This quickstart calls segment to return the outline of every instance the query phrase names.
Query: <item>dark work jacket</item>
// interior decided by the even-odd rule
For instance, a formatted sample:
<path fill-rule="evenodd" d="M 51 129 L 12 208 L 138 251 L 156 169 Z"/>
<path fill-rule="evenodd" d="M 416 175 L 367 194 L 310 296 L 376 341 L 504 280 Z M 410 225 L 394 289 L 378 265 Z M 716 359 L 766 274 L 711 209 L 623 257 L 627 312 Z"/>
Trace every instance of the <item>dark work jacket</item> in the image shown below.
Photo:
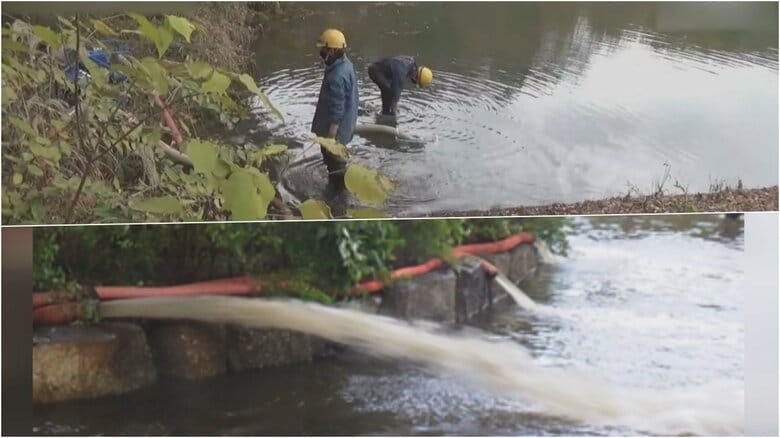
<path fill-rule="evenodd" d="M 416 60 L 410 56 L 395 56 L 382 59 L 375 63 L 381 73 L 387 80 L 392 96 L 392 103 L 394 104 L 398 102 L 400 98 L 401 92 L 409 78 L 416 76 L 417 68 Z"/>
<path fill-rule="evenodd" d="M 346 144 L 352 140 L 357 120 L 357 113 L 359 100 L 358 95 L 358 89 L 354 67 L 350 60 L 345 55 L 340 57 L 326 67 L 314 116 L 310 131 L 319 136 L 327 136 L 331 124 L 339 124 L 336 139 L 339 143 Z"/>

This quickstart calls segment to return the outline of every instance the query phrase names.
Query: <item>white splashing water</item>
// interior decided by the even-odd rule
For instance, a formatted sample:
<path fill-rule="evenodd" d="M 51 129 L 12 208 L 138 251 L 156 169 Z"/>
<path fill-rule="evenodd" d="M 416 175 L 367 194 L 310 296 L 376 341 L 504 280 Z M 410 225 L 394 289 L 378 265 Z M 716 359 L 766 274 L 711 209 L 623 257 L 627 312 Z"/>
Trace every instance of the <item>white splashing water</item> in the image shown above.
<path fill-rule="evenodd" d="M 512 398 L 535 401 L 550 415 L 559 416 L 594 425 L 623 426 L 647 433 L 666 434 L 738 435 L 743 433 L 744 388 L 741 382 L 723 382 L 705 386 L 668 391 L 615 387 L 591 372 L 581 369 L 542 368 L 520 345 L 508 342 L 493 342 L 472 336 L 468 337 L 439 334 L 430 325 L 419 327 L 394 319 L 361 312 L 290 300 L 274 300 L 220 297 L 199 297 L 195 298 L 156 298 L 123 300 L 101 303 L 99 309 L 102 316 L 108 318 L 136 317 L 158 319 L 185 319 L 209 322 L 238 324 L 252 327 L 296 330 L 360 348 L 377 356 L 411 360 L 427 365 L 432 372 L 456 373 L 465 377 L 480 388 L 492 390 Z"/>
<path fill-rule="evenodd" d="M 517 305 L 526 310 L 531 311 L 535 311 L 537 308 L 536 303 L 530 298 L 516 285 L 508 278 L 503 274 L 498 274 L 496 277 L 497 284 L 503 288 L 513 299 Z"/>
<path fill-rule="evenodd" d="M 547 264 L 553 265 L 558 263 L 558 259 L 551 251 L 547 245 L 543 240 L 539 239 L 535 239 L 533 244 L 537 251 L 537 253 L 541 259 L 542 263 Z"/>

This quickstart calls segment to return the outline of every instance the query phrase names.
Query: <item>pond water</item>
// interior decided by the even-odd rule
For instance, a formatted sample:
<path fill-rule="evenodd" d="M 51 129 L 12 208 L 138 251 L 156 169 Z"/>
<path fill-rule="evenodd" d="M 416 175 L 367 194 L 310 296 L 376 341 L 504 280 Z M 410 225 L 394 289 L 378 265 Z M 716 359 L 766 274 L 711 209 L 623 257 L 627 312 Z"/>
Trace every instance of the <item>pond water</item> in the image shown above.
<path fill-rule="evenodd" d="M 576 219 L 569 255 L 556 264 L 543 266 L 521 286 L 542 310 L 533 314 L 513 306 L 501 307 L 478 323 L 479 336 L 491 341 L 504 340 L 526 347 L 536 367 L 567 370 L 573 367 L 589 367 L 610 384 L 638 392 L 651 390 L 670 395 L 663 398 L 663 408 L 684 413 L 729 396 L 716 389 L 706 392 L 701 387 L 721 380 L 743 385 L 744 363 L 743 221 L 706 215 Z M 624 425 L 606 426 L 559 419 L 532 403 L 518 401 L 474 386 L 460 376 L 432 372 L 410 362 L 383 360 L 352 352 L 314 363 L 230 375 L 198 382 L 163 381 L 151 387 L 123 396 L 34 407 L 34 432 L 39 434 L 270 435 L 405 435 L 409 434 L 480 435 L 594 435 L 663 433 L 663 424 L 650 424 L 641 430 Z M 700 395 L 699 406 L 678 397 L 687 392 Z M 723 421 L 735 413 L 722 411 Z M 596 405 L 602 394 L 592 392 Z"/>
<path fill-rule="evenodd" d="M 325 27 L 343 28 L 360 85 L 361 123 L 373 123 L 381 104 L 377 87 L 368 79 L 367 64 L 388 55 L 409 54 L 434 70 L 434 84 L 426 89 L 406 89 L 399 106 L 400 131 L 427 140 L 423 145 L 384 138 L 355 138 L 350 145 L 354 159 L 379 170 L 400 183 L 386 205 L 391 214 L 402 215 L 576 201 L 624 194 L 633 186 L 646 193 L 670 171 L 665 188 L 675 193 L 675 182 L 691 191 L 704 191 L 721 182 L 750 188 L 777 184 L 778 98 L 777 3 L 606 3 L 432 3 L 410 4 L 376 3 L 304 5 L 313 12 L 303 18 L 274 23 L 257 44 L 258 81 L 287 118 L 273 133 L 307 143 L 323 69 L 312 45 Z M 322 197 L 325 176 L 320 160 L 305 160 L 320 154 L 316 148 L 295 151 L 301 162 L 290 167 L 285 183 L 299 198 Z"/>

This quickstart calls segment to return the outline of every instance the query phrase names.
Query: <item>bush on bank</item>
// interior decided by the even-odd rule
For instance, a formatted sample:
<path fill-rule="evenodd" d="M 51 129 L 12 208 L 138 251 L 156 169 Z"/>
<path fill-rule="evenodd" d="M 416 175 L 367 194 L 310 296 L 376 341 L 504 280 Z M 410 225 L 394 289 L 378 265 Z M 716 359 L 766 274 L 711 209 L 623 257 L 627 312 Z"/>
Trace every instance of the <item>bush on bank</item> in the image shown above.
<path fill-rule="evenodd" d="M 282 116 L 249 74 L 224 67 L 239 65 L 237 60 L 215 55 L 212 45 L 192 44 L 210 36 L 222 44 L 240 37 L 240 46 L 245 48 L 252 35 L 233 33 L 176 15 L 149 16 L 130 13 L 100 19 L 85 17 L 58 17 L 53 25 L 36 24 L 19 19 L 4 20 L 2 31 L 2 221 L 9 224 L 138 222 L 264 219 L 272 203 L 281 204 L 267 164 L 286 152 L 287 145 L 225 144 L 223 136 L 249 115 L 249 99 L 257 99 L 281 120 Z M 347 188 L 360 199 L 370 197 L 371 203 L 382 204 L 391 184 L 373 171 L 349 162 L 345 176 Z M 229 15 L 250 10 L 244 7 L 218 5 L 203 9 L 225 23 Z M 310 209 L 300 211 L 304 218 L 330 217 L 330 210 L 318 200 L 308 200 Z M 205 62 L 198 54 L 219 63 Z M 234 54 L 235 46 L 224 51 Z"/>
<path fill-rule="evenodd" d="M 263 278 L 294 278 L 312 287 L 304 298 L 328 296 L 346 290 L 364 278 L 384 278 L 392 268 L 421 262 L 433 257 L 446 257 L 452 247 L 459 244 L 497 240 L 521 230 L 534 232 L 557 252 L 566 252 L 567 218 L 506 219 L 455 220 L 300 222 L 291 223 L 193 224 L 78 227 L 36 229 L 34 237 L 34 288 L 39 291 L 72 287 L 77 282 L 83 285 L 113 284 L 118 285 L 161 285 L 203 280 L 250 273 Z M 283 294 L 296 294 L 290 290 L 279 290 Z"/>

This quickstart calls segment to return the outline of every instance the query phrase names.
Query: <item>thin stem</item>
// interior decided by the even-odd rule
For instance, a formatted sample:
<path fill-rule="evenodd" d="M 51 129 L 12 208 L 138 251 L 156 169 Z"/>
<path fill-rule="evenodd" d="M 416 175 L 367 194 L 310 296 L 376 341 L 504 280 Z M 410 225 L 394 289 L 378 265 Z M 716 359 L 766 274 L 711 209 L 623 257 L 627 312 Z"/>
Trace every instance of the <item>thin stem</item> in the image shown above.
<path fill-rule="evenodd" d="M 80 37 L 79 16 L 77 13 L 75 17 L 76 23 L 76 51 L 77 55 L 76 64 L 76 72 L 74 78 L 75 97 L 76 101 L 75 104 L 76 122 L 77 136 L 80 147 L 87 156 L 87 164 L 82 174 L 78 188 L 73 198 L 66 214 L 65 220 L 66 224 L 70 222 L 76 204 L 80 196 L 88 174 L 92 166 L 92 151 L 88 150 L 85 145 L 82 133 L 82 127 L 80 105 L 80 96 L 79 75 L 80 71 L 79 67 L 78 58 L 80 51 Z"/>

